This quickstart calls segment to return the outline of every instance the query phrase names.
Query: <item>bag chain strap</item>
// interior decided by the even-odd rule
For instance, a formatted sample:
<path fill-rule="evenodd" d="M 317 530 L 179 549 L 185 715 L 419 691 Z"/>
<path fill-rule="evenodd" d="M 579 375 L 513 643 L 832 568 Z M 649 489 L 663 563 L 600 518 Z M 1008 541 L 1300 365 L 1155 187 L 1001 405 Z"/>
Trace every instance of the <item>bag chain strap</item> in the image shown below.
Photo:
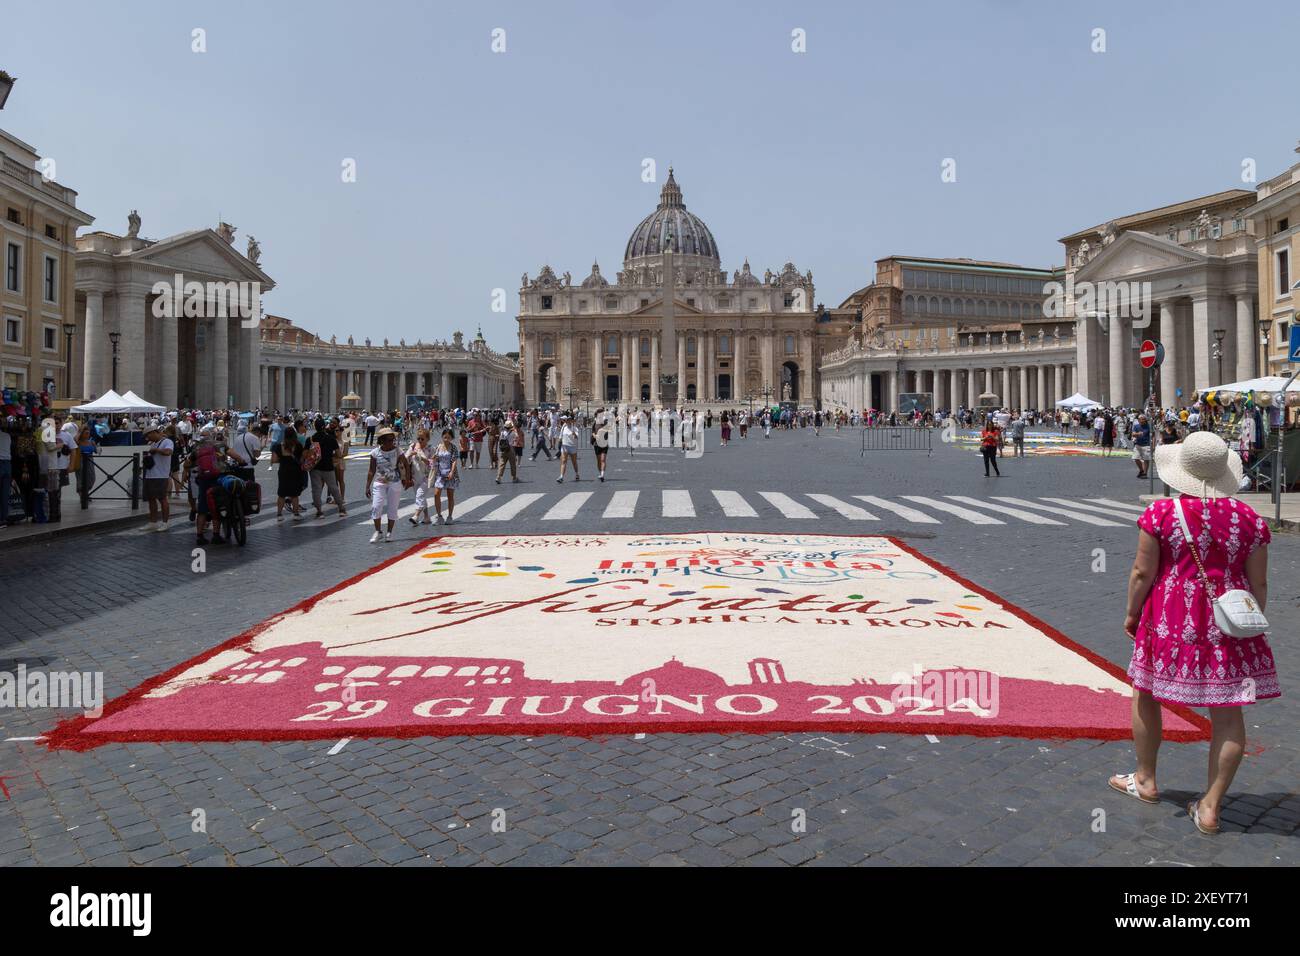
<path fill-rule="evenodd" d="M 1186 532 L 1185 537 L 1190 550 L 1196 564 L 1208 597 L 1212 605 L 1216 599 L 1216 592 L 1206 572 L 1188 524 L 1187 524 L 1185 512 L 1182 508 L 1181 501 L 1177 504 L 1182 518 L 1182 526 Z"/>

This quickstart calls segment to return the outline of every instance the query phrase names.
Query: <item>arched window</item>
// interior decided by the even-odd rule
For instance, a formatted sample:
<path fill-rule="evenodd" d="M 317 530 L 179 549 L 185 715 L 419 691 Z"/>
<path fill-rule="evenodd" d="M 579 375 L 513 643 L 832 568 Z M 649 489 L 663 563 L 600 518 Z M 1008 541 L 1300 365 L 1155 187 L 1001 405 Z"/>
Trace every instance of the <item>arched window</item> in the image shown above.
<path fill-rule="evenodd" d="M 928 301 L 926 297 L 919 297 L 918 302 L 918 313 L 924 315 L 929 313 Z"/>
<path fill-rule="evenodd" d="M 942 314 L 948 315 L 952 314 L 952 302 L 950 298 L 944 297 L 941 301 L 941 308 Z"/>
<path fill-rule="evenodd" d="M 904 297 L 903 306 L 903 311 L 906 313 L 914 312 L 916 308 L 915 296 L 909 294 Z"/>

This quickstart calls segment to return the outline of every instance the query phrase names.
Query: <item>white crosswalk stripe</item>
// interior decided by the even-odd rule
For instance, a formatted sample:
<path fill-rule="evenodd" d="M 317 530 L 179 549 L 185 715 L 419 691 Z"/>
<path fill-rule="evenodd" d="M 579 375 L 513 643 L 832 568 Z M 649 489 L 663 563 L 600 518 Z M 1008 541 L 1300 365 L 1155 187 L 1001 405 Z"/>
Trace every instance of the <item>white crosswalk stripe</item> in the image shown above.
<path fill-rule="evenodd" d="M 629 518 L 634 517 L 636 507 L 640 492 L 632 490 L 630 491 L 618 491 L 614 493 L 609 503 L 602 514 L 602 518 L 606 519 Z"/>
<path fill-rule="evenodd" d="M 712 494 L 722 508 L 725 515 L 732 517 L 757 517 L 757 512 L 737 491 L 713 490 Z"/>
<path fill-rule="evenodd" d="M 833 496 L 825 494 L 815 494 L 809 493 L 809 498 L 835 511 L 843 517 L 852 520 L 879 520 L 877 516 L 861 508 L 843 501 Z"/>
<path fill-rule="evenodd" d="M 543 515 L 543 520 L 561 520 L 573 518 L 587 501 L 592 497 L 593 492 L 573 492 L 566 495 Z"/>
<path fill-rule="evenodd" d="M 923 512 L 905 505 L 894 503 L 879 497 L 868 495 L 855 495 L 854 497 L 883 509 L 889 511 L 910 522 L 925 524 L 940 524 L 939 520 Z"/>
<path fill-rule="evenodd" d="M 1137 516 L 1137 512 L 1122 512 L 1117 509 L 1101 507 L 1082 501 L 1051 497 L 1043 497 L 1043 501 L 1062 505 L 1072 509 L 1096 513 L 1112 518 L 1120 519 L 1126 522 L 1131 521 Z"/>
<path fill-rule="evenodd" d="M 922 496 L 904 495 L 906 499 L 958 517 L 977 525 L 995 525 L 1006 524 L 1001 520 L 980 512 L 976 512 L 952 503 L 939 499 Z"/>
<path fill-rule="evenodd" d="M 543 493 L 527 493 L 517 495 L 484 516 L 479 520 L 488 521 L 506 521 L 516 517 L 532 503 L 544 497 Z"/>
<path fill-rule="evenodd" d="M 1061 526 L 1065 524 L 1038 514 L 1004 505 L 996 505 L 991 502 L 983 502 L 977 499 L 966 496 L 958 496 L 951 495 L 945 496 L 952 500 L 978 507 L 992 508 L 999 514 L 1011 516 L 1033 524 Z"/>
<path fill-rule="evenodd" d="M 816 514 L 810 509 L 784 493 L 763 491 L 759 494 L 781 512 L 784 517 L 795 519 L 817 519 Z"/>
<path fill-rule="evenodd" d="M 1145 505 L 1142 505 L 1105 498 L 1090 498 L 1085 500 L 1093 504 L 1104 505 L 1116 508 L 1123 511 L 1130 511 L 1136 514 L 1142 514 L 1145 510 Z"/>
<path fill-rule="evenodd" d="M 1056 506 L 1040 504 L 1020 498 L 995 496 L 996 500 L 1064 516 L 1086 524 L 1108 527 L 1117 527 L 1122 526 L 1121 522 L 1107 519 L 1088 514 L 1078 511 L 1074 511 Z"/>
<path fill-rule="evenodd" d="M 662 517 L 695 517 L 696 513 L 689 491 L 683 490 L 663 490 L 662 495 Z"/>

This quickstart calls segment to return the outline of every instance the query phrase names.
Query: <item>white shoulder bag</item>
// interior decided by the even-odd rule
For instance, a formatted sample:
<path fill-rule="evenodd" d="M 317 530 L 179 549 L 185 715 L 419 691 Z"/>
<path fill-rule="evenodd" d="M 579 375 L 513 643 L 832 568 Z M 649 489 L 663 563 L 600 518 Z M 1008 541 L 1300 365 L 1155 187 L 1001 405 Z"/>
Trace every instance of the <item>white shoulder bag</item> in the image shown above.
<path fill-rule="evenodd" d="M 1270 627 L 1253 593 L 1242 589 L 1230 589 L 1216 596 L 1190 532 L 1180 499 L 1174 499 L 1174 506 L 1184 537 L 1190 549 L 1207 595 L 1211 603 L 1216 626 L 1226 637 L 1239 638 L 1251 637 L 1264 633 Z"/>

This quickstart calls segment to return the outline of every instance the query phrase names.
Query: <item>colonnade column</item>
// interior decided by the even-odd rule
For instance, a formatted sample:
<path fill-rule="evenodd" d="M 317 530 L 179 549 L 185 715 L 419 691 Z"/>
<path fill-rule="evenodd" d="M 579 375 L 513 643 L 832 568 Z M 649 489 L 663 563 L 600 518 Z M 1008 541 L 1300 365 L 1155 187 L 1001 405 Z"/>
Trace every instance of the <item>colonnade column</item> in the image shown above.
<path fill-rule="evenodd" d="M 214 320 L 212 346 L 214 361 L 212 373 L 213 399 L 214 408 L 226 408 L 229 404 L 229 356 L 228 317 L 219 314 Z M 164 369 L 169 362 L 164 358 Z M 173 339 L 176 331 L 173 325 Z"/>
<path fill-rule="evenodd" d="M 652 333 L 650 337 L 650 401 L 652 405 L 658 405 L 660 400 L 660 345 L 658 333 Z"/>
<path fill-rule="evenodd" d="M 1117 314 L 1111 314 L 1108 321 L 1109 369 L 1109 379 L 1107 393 L 1103 403 L 1111 407 L 1127 405 L 1126 375 L 1129 356 L 1129 345 L 1125 318 Z M 1058 394 L 1061 386 L 1060 365 L 1056 369 Z"/>
<path fill-rule="evenodd" d="M 1054 395 L 1053 402 L 1058 401 L 1066 397 L 1064 390 L 1063 371 L 1063 367 L 1059 364 L 1054 366 Z"/>
<path fill-rule="evenodd" d="M 121 335 L 119 346 L 119 372 L 118 393 L 124 393 L 128 390 L 145 388 L 146 310 L 146 297 L 142 294 L 128 293 L 118 295 L 118 318 Z"/>
<path fill-rule="evenodd" d="M 1207 295 L 1193 297 L 1192 303 L 1193 391 L 1216 383 L 1211 383 L 1211 339 L 1209 325 L 1209 300 Z"/>
<path fill-rule="evenodd" d="M 103 323 L 103 292 L 87 291 L 86 296 L 83 373 L 83 398 L 88 401 L 99 396 L 104 389 L 107 339 Z"/>
<path fill-rule="evenodd" d="M 1235 296 L 1236 316 L 1236 380 L 1243 381 L 1256 377 L 1255 369 L 1258 357 L 1258 350 L 1256 346 L 1256 324 L 1254 316 L 1253 297 L 1248 294 L 1239 294 Z M 1265 374 L 1262 369 L 1258 375 Z"/>

